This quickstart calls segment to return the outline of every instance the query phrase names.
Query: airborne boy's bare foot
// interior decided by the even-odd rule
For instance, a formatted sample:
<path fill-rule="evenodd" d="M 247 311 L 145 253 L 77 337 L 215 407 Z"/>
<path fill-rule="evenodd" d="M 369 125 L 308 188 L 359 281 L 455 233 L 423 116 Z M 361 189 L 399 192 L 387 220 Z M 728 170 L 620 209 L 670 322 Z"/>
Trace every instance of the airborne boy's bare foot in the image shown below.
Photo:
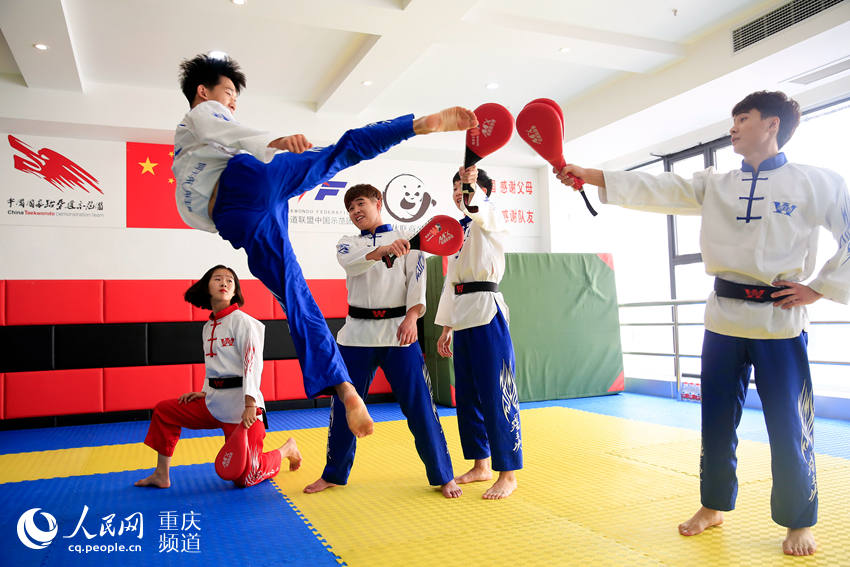
<path fill-rule="evenodd" d="M 308 494 L 320 492 L 328 488 L 339 486 L 336 484 L 325 481 L 321 476 L 318 480 L 306 486 L 303 490 L 303 492 Z"/>
<path fill-rule="evenodd" d="M 710 509 L 702 506 L 693 517 L 678 526 L 678 530 L 681 535 L 688 536 L 698 535 L 708 528 L 721 525 L 723 522 L 723 515 L 721 511 Z"/>
<path fill-rule="evenodd" d="M 295 439 L 290 437 L 285 444 L 278 448 L 282 458 L 287 458 L 289 461 L 289 471 L 296 471 L 301 466 L 302 456 L 296 445 Z"/>
<path fill-rule="evenodd" d="M 485 459 L 476 460 L 472 469 L 454 479 L 459 484 L 490 480 L 492 477 L 492 472 L 490 466 L 490 458 Z"/>
<path fill-rule="evenodd" d="M 783 551 L 786 555 L 803 556 L 811 555 L 815 553 L 817 546 L 810 527 L 794 529 L 788 528 L 786 538 L 783 542 Z"/>
<path fill-rule="evenodd" d="M 493 500 L 506 498 L 511 495 L 513 491 L 517 488 L 517 482 L 514 471 L 500 471 L 497 481 L 483 494 L 482 498 Z"/>
<path fill-rule="evenodd" d="M 460 107 L 450 107 L 439 112 L 415 119 L 413 123 L 414 132 L 418 135 L 437 132 L 460 131 L 469 129 L 478 126 L 478 121 L 473 111 Z"/>
<path fill-rule="evenodd" d="M 462 491 L 455 481 L 456 480 L 452 480 L 447 483 L 441 486 L 441 491 L 444 497 L 449 498 L 458 498 L 462 495 Z"/>
<path fill-rule="evenodd" d="M 335 387 L 336 393 L 345 406 L 346 418 L 349 428 L 354 435 L 359 438 L 372 434 L 374 425 L 372 418 L 369 414 L 365 404 L 351 383 L 347 382 L 343 382 Z"/>

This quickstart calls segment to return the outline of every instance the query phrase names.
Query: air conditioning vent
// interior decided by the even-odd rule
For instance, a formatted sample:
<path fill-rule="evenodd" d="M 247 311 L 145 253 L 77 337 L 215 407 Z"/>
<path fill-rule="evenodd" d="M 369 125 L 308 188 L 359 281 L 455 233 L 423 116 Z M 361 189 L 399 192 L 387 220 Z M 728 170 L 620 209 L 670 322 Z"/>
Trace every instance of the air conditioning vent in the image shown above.
<path fill-rule="evenodd" d="M 794 0 L 732 31 L 733 52 L 737 52 L 766 38 L 792 26 L 835 5 L 842 3 L 845 0 Z"/>

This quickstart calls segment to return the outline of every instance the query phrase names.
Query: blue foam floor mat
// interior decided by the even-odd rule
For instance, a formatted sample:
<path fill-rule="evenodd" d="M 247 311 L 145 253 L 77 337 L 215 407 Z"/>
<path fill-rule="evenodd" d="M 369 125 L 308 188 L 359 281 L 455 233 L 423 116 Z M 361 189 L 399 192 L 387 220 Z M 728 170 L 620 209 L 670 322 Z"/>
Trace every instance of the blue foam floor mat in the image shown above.
<path fill-rule="evenodd" d="M 176 467 L 172 469 L 172 488 L 166 490 L 137 488 L 131 484 L 138 479 L 138 471 L 2 484 L 0 488 L 3 513 L 0 517 L 0 540 L 3 556 L 0 564 L 19 567 L 41 565 L 71 566 L 76 565 L 144 566 L 178 564 L 182 566 L 215 567 L 230 565 L 263 567 L 292 565 L 339 566 L 338 562 L 280 495 L 271 482 L 264 482 L 249 489 L 239 489 L 217 477 L 211 464 Z M 53 541 L 45 549 L 29 549 L 17 541 L 17 521 L 23 513 L 32 508 L 42 509 L 36 515 L 35 525 L 43 531 L 49 528 L 44 511 L 54 516 L 58 532 Z M 139 540 L 138 530 L 119 533 L 122 527 L 134 524 L 141 513 L 143 531 Z M 93 551 L 92 546 L 110 546 L 125 545 L 126 551 Z M 139 545 L 140 551 L 128 551 L 130 545 Z M 86 506 L 88 511 L 77 529 Z"/>

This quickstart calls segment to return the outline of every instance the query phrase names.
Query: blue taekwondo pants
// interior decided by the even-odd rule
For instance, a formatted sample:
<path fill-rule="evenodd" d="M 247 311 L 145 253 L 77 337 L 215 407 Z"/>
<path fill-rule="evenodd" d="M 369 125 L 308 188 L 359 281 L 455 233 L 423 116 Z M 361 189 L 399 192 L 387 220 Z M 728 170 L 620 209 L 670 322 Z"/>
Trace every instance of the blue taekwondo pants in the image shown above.
<path fill-rule="evenodd" d="M 231 158 L 221 176 L 212 218 L 221 236 L 230 242 L 234 248 L 245 248 L 250 270 L 274 295 L 286 313 L 291 336 L 302 368 L 305 391 L 309 398 L 331 393 L 334 385 L 350 381 L 334 339 L 307 285 L 288 236 L 288 200 L 325 182 L 341 170 L 378 155 L 414 135 L 412 114 L 347 131 L 336 144 L 321 148 L 314 148 L 303 153 L 277 153 L 268 165 L 247 154 L 239 154 Z"/>
<path fill-rule="evenodd" d="M 347 367 L 354 386 L 361 397 L 365 397 L 377 369 L 381 367 L 407 420 L 409 429 L 414 437 L 416 449 L 425 467 L 429 484 L 435 486 L 443 485 L 453 479 L 453 471 L 445 438 L 432 397 L 430 381 L 420 345 L 416 342 L 406 347 L 357 347 L 340 345 L 339 349 Z M 346 484 L 354 460 L 356 440 L 343 419 L 335 419 L 336 416 L 344 416 L 345 407 L 335 394 L 331 407 L 326 466 L 322 474 L 322 479 L 335 484 Z"/>
<path fill-rule="evenodd" d="M 522 469 L 523 463 L 518 394 L 514 377 L 515 369 L 515 358 L 508 326 L 499 308 L 492 321 L 486 325 L 455 331 L 453 339 L 453 352 L 458 425 L 464 457 L 469 460 L 486 458 L 492 456 L 491 467 L 497 471 L 508 471 Z"/>
<path fill-rule="evenodd" d="M 773 521 L 791 529 L 813 526 L 816 522 L 818 502 L 813 441 L 814 410 L 811 379 L 807 353 L 807 333 L 788 339 L 748 339 L 717 334 L 706 330 L 703 344 L 701 385 L 702 411 L 701 501 L 704 507 L 722 511 L 734 509 L 737 492 L 736 464 L 737 428 L 740 421 L 748 385 L 751 367 L 755 367 L 755 381 L 761 400 L 770 443 L 772 478 L 771 508 Z"/>

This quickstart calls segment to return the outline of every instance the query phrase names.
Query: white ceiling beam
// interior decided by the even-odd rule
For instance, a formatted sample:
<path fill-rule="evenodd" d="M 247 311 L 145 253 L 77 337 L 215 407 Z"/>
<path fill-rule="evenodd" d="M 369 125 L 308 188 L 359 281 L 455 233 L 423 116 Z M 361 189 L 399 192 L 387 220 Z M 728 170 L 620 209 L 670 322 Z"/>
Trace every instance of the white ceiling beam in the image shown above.
<path fill-rule="evenodd" d="M 489 35 L 500 42 L 505 41 L 493 27 L 509 30 L 528 32 L 534 36 L 549 35 L 566 43 L 575 40 L 624 49 L 635 50 L 675 57 L 684 57 L 686 53 L 685 47 L 677 43 L 614 32 L 572 25 L 540 18 L 495 12 L 487 12 L 479 10 L 472 16 L 478 29 L 487 29 Z"/>
<path fill-rule="evenodd" d="M 473 34 L 472 26 L 458 22 L 478 0 L 408 0 L 398 12 L 394 22 L 386 22 L 378 37 L 370 37 L 342 68 L 316 102 L 316 111 L 359 113 L 365 110 L 397 77 L 403 73 L 433 44 L 448 35 L 452 35 L 459 25 L 466 33 Z M 415 20 L 415 27 L 409 24 Z M 403 10 L 404 20 L 400 19 Z M 367 87 L 364 81 L 371 82 Z"/>
<path fill-rule="evenodd" d="M 0 3 L 0 27 L 23 78 L 28 87 L 64 90 L 81 92 L 83 89 L 78 62 L 74 49 L 62 0 L 9 0 Z M 37 50 L 32 46 L 36 43 L 42 43 L 50 47 L 44 51 Z"/>

